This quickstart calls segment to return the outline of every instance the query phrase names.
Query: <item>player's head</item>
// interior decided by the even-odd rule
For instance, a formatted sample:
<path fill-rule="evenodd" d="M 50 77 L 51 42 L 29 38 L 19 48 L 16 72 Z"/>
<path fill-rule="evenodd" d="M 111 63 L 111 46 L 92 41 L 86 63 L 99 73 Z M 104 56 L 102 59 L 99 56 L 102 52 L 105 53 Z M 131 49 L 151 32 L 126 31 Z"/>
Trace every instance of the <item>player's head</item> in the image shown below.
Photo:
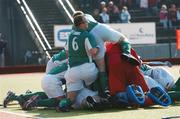
<path fill-rule="evenodd" d="M 81 11 L 75 11 L 74 15 L 73 13 L 73 18 L 74 18 L 79 15 L 83 15 L 85 14 Z"/>
<path fill-rule="evenodd" d="M 85 15 L 76 15 L 74 18 L 74 25 L 79 28 L 83 29 L 87 29 L 88 27 L 87 21 L 84 16 Z"/>

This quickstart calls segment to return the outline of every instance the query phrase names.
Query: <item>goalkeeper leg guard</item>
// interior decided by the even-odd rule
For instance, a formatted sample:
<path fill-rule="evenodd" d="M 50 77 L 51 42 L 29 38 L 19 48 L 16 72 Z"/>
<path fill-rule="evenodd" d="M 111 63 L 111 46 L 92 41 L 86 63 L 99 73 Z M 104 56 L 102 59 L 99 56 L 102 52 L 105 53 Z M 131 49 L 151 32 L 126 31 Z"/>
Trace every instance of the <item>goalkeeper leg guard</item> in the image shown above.
<path fill-rule="evenodd" d="M 172 102 L 170 97 L 162 88 L 158 87 L 153 87 L 155 88 L 151 88 L 149 92 L 146 94 L 155 102 L 153 103 L 158 104 L 162 106 L 169 106 Z"/>
<path fill-rule="evenodd" d="M 139 105 L 143 105 L 145 101 L 145 96 L 143 91 L 141 87 L 139 86 L 133 85 L 129 85 L 126 90 L 129 101 L 131 103 Z"/>

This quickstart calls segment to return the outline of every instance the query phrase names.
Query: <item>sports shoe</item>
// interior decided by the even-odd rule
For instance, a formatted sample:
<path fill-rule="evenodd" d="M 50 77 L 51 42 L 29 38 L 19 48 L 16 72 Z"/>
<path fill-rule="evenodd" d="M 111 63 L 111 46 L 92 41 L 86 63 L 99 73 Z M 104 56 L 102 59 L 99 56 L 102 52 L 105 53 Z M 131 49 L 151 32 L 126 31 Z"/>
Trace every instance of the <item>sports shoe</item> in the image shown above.
<path fill-rule="evenodd" d="M 30 110 L 35 107 L 37 107 L 37 103 L 39 99 L 39 96 L 37 95 L 32 96 L 28 101 L 27 101 L 23 104 L 22 109 L 25 110 Z"/>
<path fill-rule="evenodd" d="M 16 94 L 11 91 L 8 91 L 7 95 L 4 100 L 3 103 L 3 107 L 6 108 L 8 103 L 12 101 L 13 101 L 12 98 L 12 97 L 16 96 L 14 95 Z"/>
<path fill-rule="evenodd" d="M 172 67 L 172 63 L 168 61 L 166 61 L 164 62 L 165 66 Z"/>
<path fill-rule="evenodd" d="M 97 111 L 103 111 L 103 104 L 102 106 L 101 102 L 97 102 L 92 96 L 88 96 L 86 99 L 87 103 L 88 103 L 89 107 Z"/>
<path fill-rule="evenodd" d="M 32 91 L 28 89 L 25 93 L 25 94 L 29 94 L 33 92 Z"/>

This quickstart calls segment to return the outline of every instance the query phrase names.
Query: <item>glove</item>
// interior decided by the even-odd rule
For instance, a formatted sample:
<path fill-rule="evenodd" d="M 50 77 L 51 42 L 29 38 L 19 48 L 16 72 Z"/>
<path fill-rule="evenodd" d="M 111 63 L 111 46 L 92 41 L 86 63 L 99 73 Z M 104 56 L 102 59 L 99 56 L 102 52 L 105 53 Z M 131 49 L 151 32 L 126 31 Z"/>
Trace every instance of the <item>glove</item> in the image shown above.
<path fill-rule="evenodd" d="M 122 53 L 121 58 L 126 61 L 130 63 L 131 65 L 135 65 L 136 66 L 140 65 L 140 63 L 135 57 L 130 54 Z"/>
<path fill-rule="evenodd" d="M 130 43 L 126 41 L 122 41 L 120 44 L 121 50 L 122 48 L 122 53 L 121 57 L 122 59 L 127 61 L 131 64 L 136 66 L 139 65 L 140 65 L 140 63 L 135 57 L 131 55 L 131 47 Z"/>

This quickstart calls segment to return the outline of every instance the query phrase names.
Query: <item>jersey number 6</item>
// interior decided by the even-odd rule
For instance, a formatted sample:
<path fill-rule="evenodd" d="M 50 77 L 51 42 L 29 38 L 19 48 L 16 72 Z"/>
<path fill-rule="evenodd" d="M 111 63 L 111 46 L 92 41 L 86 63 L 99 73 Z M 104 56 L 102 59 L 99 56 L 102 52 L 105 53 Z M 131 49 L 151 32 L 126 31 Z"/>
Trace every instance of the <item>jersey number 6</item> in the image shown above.
<path fill-rule="evenodd" d="M 72 41 L 72 47 L 74 51 L 77 51 L 79 48 L 78 43 L 76 41 L 77 37 L 74 37 Z"/>

